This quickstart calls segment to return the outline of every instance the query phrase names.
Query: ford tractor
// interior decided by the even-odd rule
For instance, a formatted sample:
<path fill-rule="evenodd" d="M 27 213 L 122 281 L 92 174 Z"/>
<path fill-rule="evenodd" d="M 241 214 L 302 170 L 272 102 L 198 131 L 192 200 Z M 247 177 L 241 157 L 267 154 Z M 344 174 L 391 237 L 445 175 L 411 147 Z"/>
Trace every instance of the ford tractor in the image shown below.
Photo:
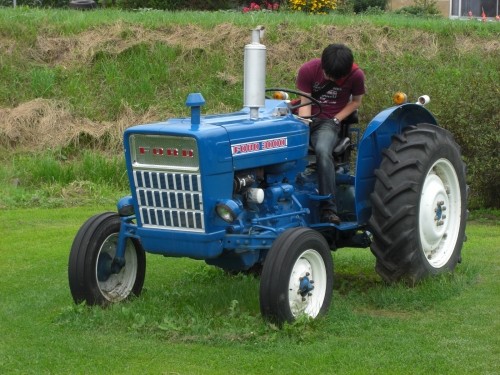
<path fill-rule="evenodd" d="M 293 321 L 301 315 L 315 318 L 327 312 L 331 302 L 333 286 L 333 265 L 331 251 L 343 248 L 370 248 L 376 260 L 376 272 L 387 282 L 403 281 L 412 284 L 426 277 L 452 271 L 461 260 L 461 250 L 465 239 L 467 184 L 459 146 L 448 131 L 439 126 L 435 118 L 424 106 L 430 99 L 424 95 L 415 102 L 402 102 L 380 112 L 367 125 L 363 132 L 353 124 L 343 123 L 339 144 L 335 147 L 336 199 L 341 224 L 323 223 L 320 219 L 320 202 L 331 197 L 319 194 L 315 158 L 310 152 L 308 120 L 294 114 L 295 105 L 290 96 L 305 94 L 289 89 L 265 89 L 266 48 L 261 42 L 261 28 L 255 28 L 244 50 L 243 108 L 238 112 L 215 115 L 201 115 L 205 100 L 200 92 L 189 94 L 186 101 L 191 117 L 129 127 L 124 133 L 124 150 L 130 193 L 118 201 L 116 212 L 100 213 L 88 219 L 78 231 L 71 247 L 68 269 L 70 291 L 75 302 L 101 306 L 118 302 L 141 293 L 145 277 L 146 253 L 203 260 L 230 273 L 259 271 L 260 279 L 260 312 L 266 320 L 279 324 Z M 305 97 L 321 109 L 321 104 L 314 97 Z M 289 93 L 278 99 L 277 93 Z"/>

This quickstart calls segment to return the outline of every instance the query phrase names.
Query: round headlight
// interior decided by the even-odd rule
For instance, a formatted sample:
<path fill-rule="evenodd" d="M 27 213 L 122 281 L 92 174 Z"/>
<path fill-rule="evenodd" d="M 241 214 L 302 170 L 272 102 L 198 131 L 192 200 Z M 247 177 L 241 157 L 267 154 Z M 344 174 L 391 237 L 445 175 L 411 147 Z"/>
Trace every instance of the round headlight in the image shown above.
<path fill-rule="evenodd" d="M 240 213 L 241 213 L 241 209 L 240 205 L 236 202 L 232 200 L 226 200 L 219 202 L 216 206 L 216 211 L 219 217 L 225 221 L 231 223 L 235 221 Z"/>

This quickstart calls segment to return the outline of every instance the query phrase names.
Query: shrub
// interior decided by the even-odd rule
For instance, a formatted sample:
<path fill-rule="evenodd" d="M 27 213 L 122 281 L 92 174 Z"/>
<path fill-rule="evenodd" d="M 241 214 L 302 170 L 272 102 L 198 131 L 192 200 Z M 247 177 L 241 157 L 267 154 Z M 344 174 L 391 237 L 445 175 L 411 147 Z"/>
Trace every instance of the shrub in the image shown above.
<path fill-rule="evenodd" d="M 240 7 L 246 3 L 242 0 L 159 0 L 95 0 L 95 2 L 103 6 L 111 4 L 116 5 L 124 9 L 133 9 L 148 8 L 162 10 L 210 10 L 233 9 Z M 70 0 L 17 0 L 16 3 L 19 6 L 57 8 L 68 7 Z M 0 6 L 12 7 L 14 0 L 0 0 Z M 266 3 L 264 2 L 255 1 L 255 3 Z M 279 1 L 274 2 L 279 3 Z"/>
<path fill-rule="evenodd" d="M 360 13 L 365 12 L 370 9 L 374 9 L 377 8 L 381 10 L 385 10 L 387 5 L 387 0 L 353 0 L 353 8 L 356 13 Z"/>
<path fill-rule="evenodd" d="M 289 0 L 289 5 L 292 10 L 298 11 L 302 11 L 315 14 L 320 14 L 327 13 L 337 8 L 337 0 Z"/>
<path fill-rule="evenodd" d="M 243 12 L 245 13 L 253 11 L 278 11 L 280 6 L 279 1 L 264 1 L 259 4 L 256 2 L 251 2 L 249 6 L 245 7 L 243 7 Z"/>
<path fill-rule="evenodd" d="M 233 9 L 240 5 L 241 1 L 229 0 L 191 0 L 187 1 L 180 1 L 184 4 L 181 9 L 200 10 L 218 10 Z"/>
<path fill-rule="evenodd" d="M 345 14 L 352 15 L 354 12 L 354 5 L 352 0 L 342 0 L 337 2 L 336 12 L 340 14 Z"/>
<path fill-rule="evenodd" d="M 186 1 L 182 0 L 116 0 L 119 7 L 126 9 L 130 9 L 149 8 L 163 10 L 210 10 L 233 9 L 239 6 L 243 2 L 235 0 L 190 0 Z"/>
<path fill-rule="evenodd" d="M 363 12 L 366 15 L 379 15 L 384 14 L 385 10 L 377 6 L 374 7 L 370 6 Z"/>
<path fill-rule="evenodd" d="M 401 8 L 395 11 L 394 13 L 399 14 L 407 14 L 417 16 L 434 16 L 441 15 L 441 13 L 437 7 L 437 0 L 414 0 L 414 5 Z"/>

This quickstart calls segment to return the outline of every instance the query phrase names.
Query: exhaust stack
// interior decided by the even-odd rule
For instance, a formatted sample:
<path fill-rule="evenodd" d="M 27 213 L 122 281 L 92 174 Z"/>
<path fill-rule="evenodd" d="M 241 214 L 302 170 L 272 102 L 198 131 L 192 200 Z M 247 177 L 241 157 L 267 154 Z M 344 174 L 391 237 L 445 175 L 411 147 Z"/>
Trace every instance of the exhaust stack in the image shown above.
<path fill-rule="evenodd" d="M 265 88 L 266 66 L 266 47 L 260 43 L 264 33 L 264 26 L 258 26 L 252 30 L 252 38 L 250 44 L 245 45 L 244 54 L 244 107 L 250 107 L 250 118 L 254 120 L 258 118 L 258 110 L 265 105 Z"/>

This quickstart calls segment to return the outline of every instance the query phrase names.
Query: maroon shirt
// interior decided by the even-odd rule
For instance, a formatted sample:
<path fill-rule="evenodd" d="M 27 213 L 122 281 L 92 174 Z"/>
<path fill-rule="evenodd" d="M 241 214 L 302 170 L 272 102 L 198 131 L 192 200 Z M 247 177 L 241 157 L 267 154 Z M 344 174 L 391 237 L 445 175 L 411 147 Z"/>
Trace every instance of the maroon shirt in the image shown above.
<path fill-rule="evenodd" d="M 351 96 L 356 96 L 365 94 L 364 75 L 363 71 L 354 64 L 353 69 L 347 77 L 334 81 L 335 85 L 328 91 L 320 96 L 318 100 L 322 105 L 323 111 L 319 118 L 332 118 L 344 108 L 351 99 Z M 319 91 L 323 87 L 330 82 L 325 76 L 321 64 L 321 59 L 317 58 L 307 62 L 300 67 L 296 81 L 296 85 L 298 89 L 306 93 L 313 93 Z M 313 108 L 312 113 L 315 113 Z"/>

